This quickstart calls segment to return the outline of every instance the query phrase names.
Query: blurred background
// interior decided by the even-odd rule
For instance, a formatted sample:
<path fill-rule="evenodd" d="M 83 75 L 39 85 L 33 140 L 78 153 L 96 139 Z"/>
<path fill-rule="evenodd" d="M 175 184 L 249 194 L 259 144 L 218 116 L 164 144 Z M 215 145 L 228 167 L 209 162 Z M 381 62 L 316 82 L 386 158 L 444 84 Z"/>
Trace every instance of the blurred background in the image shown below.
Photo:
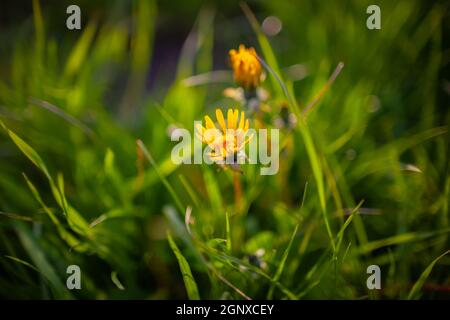
<path fill-rule="evenodd" d="M 216 299 L 416 299 L 450 299 L 449 210 L 450 189 L 449 166 L 449 1 L 249 1 L 245 4 L 232 1 L 5 1 L 0 4 L 0 119 L 3 124 L 0 136 L 0 297 L 24 299 L 168 299 L 191 298 Z M 260 176 L 258 167 L 245 165 L 238 193 L 232 172 L 208 165 L 176 165 L 169 160 L 173 145 L 169 133 L 178 126 L 193 131 L 193 123 L 220 108 L 236 107 L 246 112 L 254 127 L 281 128 L 280 172 L 273 176 Z M 282 85 L 267 71 L 260 106 L 255 109 L 223 92 L 236 89 L 228 59 L 228 51 L 242 44 L 254 48 L 282 80 Z M 322 91 L 339 62 L 345 65 L 331 86 L 309 112 L 304 126 L 295 125 L 299 115 Z M 374 263 L 382 269 L 382 290 L 368 290 L 366 268 Z M 66 289 L 67 265 L 80 265 L 82 290 Z M 75 3 L 81 8 L 81 30 L 66 29 L 67 7 Z M 381 8 L 381 30 L 366 29 L 367 7 L 375 3 Z M 285 88 L 296 102 L 286 99 Z"/>

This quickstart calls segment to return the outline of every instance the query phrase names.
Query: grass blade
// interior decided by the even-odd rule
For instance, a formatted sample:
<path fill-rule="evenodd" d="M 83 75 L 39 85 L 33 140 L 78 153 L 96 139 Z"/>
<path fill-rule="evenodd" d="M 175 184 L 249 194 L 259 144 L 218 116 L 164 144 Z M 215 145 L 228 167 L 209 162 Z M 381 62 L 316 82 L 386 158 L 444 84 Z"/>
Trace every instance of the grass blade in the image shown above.
<path fill-rule="evenodd" d="M 6 126 L 0 119 L 0 124 L 5 130 L 16 145 L 25 155 L 29 160 L 45 174 L 48 179 L 51 179 L 47 168 L 44 162 L 37 152 L 28 144 L 21 138 L 12 131 L 6 127 Z"/>
<path fill-rule="evenodd" d="M 180 211 L 180 212 L 184 212 L 185 210 L 179 198 L 175 192 L 172 187 L 164 176 L 160 171 L 156 163 L 145 146 L 141 140 L 137 140 L 137 144 L 138 146 L 142 151 L 144 155 L 154 168 L 158 176 L 174 200 L 177 207 Z"/>
<path fill-rule="evenodd" d="M 448 250 L 442 254 L 432 261 L 429 265 L 423 272 L 409 293 L 407 299 L 409 300 L 413 299 L 417 299 L 419 296 L 419 291 L 423 285 L 430 274 L 433 268 L 438 261 L 443 257 L 449 253 L 450 253 L 450 250 Z"/>
<path fill-rule="evenodd" d="M 23 246 L 31 258 L 35 265 L 36 269 L 38 269 L 51 284 L 53 290 L 57 298 L 66 298 L 70 296 L 68 292 L 62 283 L 55 270 L 48 260 L 43 250 L 37 242 L 37 240 L 22 224 L 18 223 L 16 225 L 16 231 Z"/>
<path fill-rule="evenodd" d="M 178 261 L 183 278 L 183 279 L 189 299 L 194 300 L 199 300 L 200 298 L 196 282 L 192 274 L 191 269 L 187 261 L 182 254 L 171 237 L 170 233 L 167 233 L 168 242 Z"/>
<path fill-rule="evenodd" d="M 230 226 L 229 215 L 227 211 L 226 214 L 226 247 L 228 252 L 230 253 L 232 250 L 231 233 Z"/>
<path fill-rule="evenodd" d="M 275 274 L 273 278 L 273 282 L 278 282 L 281 276 L 285 266 L 286 261 L 288 256 L 293 242 L 297 233 L 298 229 L 298 225 L 296 225 L 296 226 L 293 233 L 291 237 L 288 245 L 283 254 L 279 265 Z M 275 286 L 274 287 L 273 283 L 268 293 L 267 299 L 272 299 Z"/>

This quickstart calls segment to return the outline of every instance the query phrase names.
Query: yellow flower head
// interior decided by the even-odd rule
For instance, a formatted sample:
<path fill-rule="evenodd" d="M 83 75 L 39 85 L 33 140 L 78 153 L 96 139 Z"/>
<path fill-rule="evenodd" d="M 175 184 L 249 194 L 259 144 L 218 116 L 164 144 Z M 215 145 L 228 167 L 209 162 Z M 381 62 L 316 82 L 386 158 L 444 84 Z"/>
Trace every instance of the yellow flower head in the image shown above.
<path fill-rule="evenodd" d="M 230 157 L 236 161 L 238 154 L 250 140 L 252 136 L 246 137 L 249 129 L 249 120 L 245 118 L 245 113 L 242 111 L 239 118 L 239 110 L 235 109 L 228 109 L 227 115 L 227 119 L 225 119 L 221 110 L 216 108 L 216 116 L 218 127 L 209 116 L 204 116 L 205 120 L 206 128 L 199 124 L 196 125 L 196 131 L 197 137 L 211 148 L 212 151 L 209 153 L 209 157 L 216 162 L 221 162 Z"/>
<path fill-rule="evenodd" d="M 237 50 L 233 49 L 229 51 L 231 66 L 233 70 L 235 82 L 246 89 L 253 89 L 260 85 L 262 70 L 261 64 L 258 59 L 255 49 L 253 47 L 247 49 L 242 43 Z"/>

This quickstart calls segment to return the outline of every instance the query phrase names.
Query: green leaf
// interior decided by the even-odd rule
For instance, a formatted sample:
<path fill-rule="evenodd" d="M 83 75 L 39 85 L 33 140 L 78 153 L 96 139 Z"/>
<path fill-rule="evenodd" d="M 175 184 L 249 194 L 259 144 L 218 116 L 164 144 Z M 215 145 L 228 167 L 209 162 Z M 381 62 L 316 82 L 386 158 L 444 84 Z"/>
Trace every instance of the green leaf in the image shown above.
<path fill-rule="evenodd" d="M 57 186 L 48 171 L 48 170 L 44 162 L 37 152 L 29 145 L 12 131 L 8 129 L 4 123 L 0 119 L 0 124 L 7 132 L 13 141 L 17 146 L 33 164 L 34 164 L 44 173 L 48 180 L 54 197 L 57 202 L 67 217 L 68 222 L 72 229 L 80 234 L 85 235 L 90 231 L 87 223 L 81 215 L 73 208 L 68 203 L 64 194 L 64 182 L 62 174 L 58 174 L 57 181 Z M 25 175 L 27 183 L 35 197 L 42 206 L 46 208 L 35 187 L 31 183 Z M 46 209 L 46 211 L 49 215 L 52 221 L 59 226 L 59 222 L 51 211 Z"/>
<path fill-rule="evenodd" d="M 46 166 L 44 162 L 36 151 L 28 144 L 22 139 L 14 133 L 14 132 L 7 128 L 5 124 L 0 120 L 0 124 L 5 130 L 16 145 L 28 158 L 31 162 L 35 165 L 45 174 L 48 179 L 51 179 Z"/>
<path fill-rule="evenodd" d="M 206 262 L 202 255 L 199 252 L 193 242 L 191 237 L 188 232 L 185 225 L 180 218 L 179 214 L 173 206 L 168 205 L 163 207 L 163 212 L 166 218 L 178 237 L 180 237 L 191 252 L 196 260 L 196 262 L 199 262 L 201 267 L 206 266 Z"/>
<path fill-rule="evenodd" d="M 197 285 L 191 271 L 189 264 L 180 251 L 173 240 L 169 232 L 168 231 L 167 235 L 170 247 L 173 251 L 178 261 L 183 278 L 183 279 L 189 299 L 194 300 L 199 300 L 200 298 L 198 290 Z"/>
<path fill-rule="evenodd" d="M 335 253 L 337 254 L 339 250 L 343 240 L 344 233 L 346 229 L 353 219 L 355 214 L 357 214 L 358 211 L 364 202 L 364 200 L 361 200 L 359 204 L 353 209 L 350 215 L 345 222 L 341 228 L 337 235 L 336 243 L 337 243 L 336 247 L 336 251 Z"/>
<path fill-rule="evenodd" d="M 45 277 L 51 284 L 52 288 L 56 294 L 56 298 L 66 298 L 70 297 L 69 291 L 65 288 L 53 267 L 47 259 L 46 255 L 44 251 L 38 243 L 36 238 L 21 224 L 17 222 L 16 226 L 16 230 L 19 236 L 19 238 L 23 246 L 29 255 L 34 264 L 36 269 L 45 276 Z"/>
<path fill-rule="evenodd" d="M 274 283 L 279 281 L 280 278 L 283 272 L 291 247 L 297 233 L 298 229 L 298 225 L 297 224 L 291 237 L 289 243 L 287 247 L 283 253 L 282 257 L 275 274 L 272 280 L 273 280 Z M 275 287 L 273 283 L 268 293 L 267 299 L 272 299 Z"/>
<path fill-rule="evenodd" d="M 298 123 L 297 128 L 301 135 L 306 148 L 310 163 L 317 186 L 317 190 L 319 195 L 319 199 L 321 210 L 328 235 L 330 239 L 330 243 L 332 248 L 334 253 L 335 247 L 334 239 L 329 221 L 326 205 L 325 189 L 324 184 L 323 173 L 320 160 L 313 141 L 311 134 L 307 125 L 305 121 L 301 118 Z"/>
<path fill-rule="evenodd" d="M 442 254 L 432 261 L 429 265 L 423 272 L 409 293 L 407 299 L 409 300 L 413 299 L 417 299 L 419 296 L 419 291 L 422 287 L 432 270 L 436 263 L 443 257 L 449 253 L 450 253 L 450 250 L 448 250 Z"/>
<path fill-rule="evenodd" d="M 227 211 L 226 214 L 226 247 L 228 252 L 230 253 L 232 250 L 231 233 L 230 226 L 229 215 Z"/>
<path fill-rule="evenodd" d="M 90 229 L 88 224 L 84 218 L 72 207 L 68 203 L 65 196 L 64 191 L 64 182 L 62 174 L 60 173 L 57 178 L 58 186 L 55 186 L 53 180 L 49 180 L 53 194 L 58 204 L 65 214 L 68 223 L 71 229 L 75 232 L 83 236 L 88 236 Z"/>
<path fill-rule="evenodd" d="M 67 217 L 68 222 L 72 229 L 80 234 L 85 235 L 90 231 L 87 223 L 81 215 L 73 208 L 68 204 L 64 194 L 64 183 L 62 174 L 58 174 L 57 185 L 56 185 L 48 171 L 48 170 L 44 162 L 37 152 L 27 143 L 12 131 L 8 129 L 4 123 L 0 119 L 0 124 L 7 132 L 10 137 L 17 146 L 33 164 L 34 164 L 44 173 L 48 180 L 55 199 Z M 25 178 L 33 194 L 38 201 L 44 208 L 49 215 L 52 221 L 59 226 L 59 222 L 51 211 L 47 210 L 35 187 L 31 183 L 25 175 Z"/>
<path fill-rule="evenodd" d="M 118 278 L 118 275 L 116 271 L 113 271 L 111 274 L 111 279 L 112 281 L 116 286 L 119 290 L 125 290 L 125 288 L 122 284 Z"/>
<path fill-rule="evenodd" d="M 362 245 L 357 249 L 357 253 L 362 254 L 366 254 L 380 248 L 410 242 L 423 240 L 428 238 L 442 234 L 450 233 L 450 228 L 445 228 L 440 230 L 435 231 L 421 232 L 413 232 L 405 233 L 397 235 L 387 238 L 366 243 L 366 244 Z"/>
<path fill-rule="evenodd" d="M 76 45 L 71 52 L 71 54 L 67 61 L 64 72 L 64 76 L 70 76 L 77 72 L 80 68 L 85 60 L 88 53 L 89 48 L 94 37 L 96 25 L 92 23 L 85 27 L 83 34 L 79 39 Z"/>
<path fill-rule="evenodd" d="M 88 245 L 80 245 L 80 242 L 67 230 L 66 230 L 52 211 L 43 201 L 37 189 L 28 178 L 24 173 L 23 175 L 26 182 L 34 197 L 38 202 L 47 214 L 56 227 L 59 235 L 70 247 L 79 252 L 84 252 L 88 249 Z"/>

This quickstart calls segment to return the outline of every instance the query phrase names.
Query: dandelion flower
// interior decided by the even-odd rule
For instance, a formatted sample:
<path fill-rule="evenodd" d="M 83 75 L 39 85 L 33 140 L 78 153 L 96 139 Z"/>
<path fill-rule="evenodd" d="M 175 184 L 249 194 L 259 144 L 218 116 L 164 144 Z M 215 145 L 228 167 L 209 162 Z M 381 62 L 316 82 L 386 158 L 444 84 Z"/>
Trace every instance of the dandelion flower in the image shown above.
<path fill-rule="evenodd" d="M 245 146 L 251 140 L 252 136 L 248 135 L 249 125 L 249 119 L 245 119 L 245 114 L 242 110 L 239 117 L 239 110 L 228 109 L 226 120 L 220 109 L 216 109 L 216 117 L 217 123 L 214 123 L 212 119 L 208 116 L 204 116 L 206 128 L 199 124 L 196 125 L 196 133 L 200 140 L 209 146 L 212 151 L 209 153 L 209 157 L 215 162 L 222 165 L 228 158 L 227 164 L 235 164 L 237 163 L 238 156 Z"/>
<path fill-rule="evenodd" d="M 256 89 L 254 88 L 258 87 L 261 81 L 262 67 L 260 62 L 257 57 L 256 50 L 252 47 L 247 49 L 242 43 L 237 50 L 233 49 L 229 51 L 230 60 L 234 75 L 234 79 L 237 84 L 249 90 Z"/>

